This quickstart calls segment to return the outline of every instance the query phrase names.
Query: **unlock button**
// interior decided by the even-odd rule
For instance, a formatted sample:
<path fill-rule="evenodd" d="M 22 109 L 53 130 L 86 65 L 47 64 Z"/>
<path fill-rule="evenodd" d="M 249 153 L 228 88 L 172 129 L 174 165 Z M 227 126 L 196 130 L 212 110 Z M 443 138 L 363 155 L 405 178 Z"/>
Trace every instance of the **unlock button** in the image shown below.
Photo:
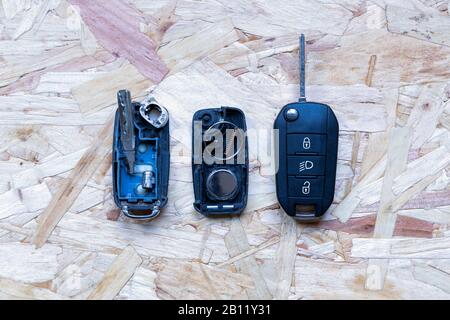
<path fill-rule="evenodd" d="M 312 179 L 305 178 L 301 178 L 289 177 L 288 182 L 288 193 L 289 197 L 303 198 L 316 197 L 322 197 L 323 193 L 323 189 L 324 183 L 323 177 L 311 178 Z"/>

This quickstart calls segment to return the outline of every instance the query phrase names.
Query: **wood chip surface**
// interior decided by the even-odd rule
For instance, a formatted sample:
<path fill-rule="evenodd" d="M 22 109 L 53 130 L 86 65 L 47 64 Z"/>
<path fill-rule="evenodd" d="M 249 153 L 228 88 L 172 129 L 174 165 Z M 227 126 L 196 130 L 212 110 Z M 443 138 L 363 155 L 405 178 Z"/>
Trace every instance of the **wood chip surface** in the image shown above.
<path fill-rule="evenodd" d="M 450 1 L 414 1 L 374 0 L 349 1 L 133 0 L 90 1 L 84 0 L 0 0 L 0 299 L 450 299 Z M 303 226 L 287 217 L 277 203 L 271 157 L 262 152 L 270 140 L 273 121 L 284 104 L 298 100 L 298 36 L 303 32 L 307 39 L 307 98 L 331 105 L 341 125 L 335 198 L 332 206 L 320 222 Z M 117 210 L 112 197 L 111 159 L 112 117 L 116 108 L 116 90 L 129 89 L 138 101 L 150 92 L 168 109 L 171 119 L 171 157 L 169 201 L 158 219 L 145 223 L 128 220 Z M 250 177 L 248 206 L 240 217 L 209 219 L 194 211 L 191 169 L 191 119 L 197 109 L 224 105 L 240 107 L 245 113 L 249 130 Z"/>

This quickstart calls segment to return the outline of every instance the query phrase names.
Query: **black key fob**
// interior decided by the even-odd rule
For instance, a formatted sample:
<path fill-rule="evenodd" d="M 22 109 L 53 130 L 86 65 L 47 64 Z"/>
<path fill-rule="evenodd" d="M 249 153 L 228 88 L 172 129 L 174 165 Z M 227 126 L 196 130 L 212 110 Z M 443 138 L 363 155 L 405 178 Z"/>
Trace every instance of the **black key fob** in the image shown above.
<path fill-rule="evenodd" d="M 167 110 L 152 98 L 147 99 L 141 103 L 131 102 L 130 91 L 122 90 L 118 92 L 118 109 L 115 116 L 112 173 L 114 201 L 126 216 L 137 219 L 152 219 L 158 216 L 161 209 L 166 205 L 169 175 L 170 156 L 169 151 L 169 115 Z"/>
<path fill-rule="evenodd" d="M 195 201 L 193 205 L 197 211 L 207 216 L 231 214 L 239 214 L 246 208 L 248 189 L 248 149 L 246 121 L 244 113 L 239 108 L 225 107 L 199 110 L 193 115 L 193 140 L 192 167 Z"/>
<path fill-rule="evenodd" d="M 324 104 L 305 101 L 305 48 L 304 35 L 300 39 L 300 98 L 299 102 L 289 104 L 283 107 L 275 121 L 274 128 L 278 130 L 278 170 L 276 176 L 276 188 L 278 200 L 287 214 L 305 222 L 318 220 L 331 205 L 334 197 L 337 159 L 339 127 L 335 114 L 329 106 Z"/>

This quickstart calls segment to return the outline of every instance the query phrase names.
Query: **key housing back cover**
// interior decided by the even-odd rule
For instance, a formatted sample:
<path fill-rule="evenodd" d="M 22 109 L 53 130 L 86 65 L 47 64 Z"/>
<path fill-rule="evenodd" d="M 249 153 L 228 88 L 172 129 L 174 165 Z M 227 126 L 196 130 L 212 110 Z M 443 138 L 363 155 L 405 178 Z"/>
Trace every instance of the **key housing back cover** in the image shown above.
<path fill-rule="evenodd" d="M 213 215 L 240 214 L 245 208 L 247 203 L 248 183 L 248 143 L 246 134 L 247 130 L 245 116 L 241 109 L 230 107 L 203 109 L 196 112 L 193 117 L 192 171 L 195 200 L 193 206 L 199 212 L 207 216 Z M 209 141 L 204 141 L 203 137 L 213 129 L 221 133 L 222 138 L 218 140 L 213 138 Z M 214 147 L 215 142 L 222 144 L 223 153 L 214 151 L 209 154 L 209 148 Z M 212 160 L 208 161 L 204 157 L 205 153 L 212 156 Z M 233 133 L 236 128 L 238 134 L 234 136 L 226 133 Z"/>

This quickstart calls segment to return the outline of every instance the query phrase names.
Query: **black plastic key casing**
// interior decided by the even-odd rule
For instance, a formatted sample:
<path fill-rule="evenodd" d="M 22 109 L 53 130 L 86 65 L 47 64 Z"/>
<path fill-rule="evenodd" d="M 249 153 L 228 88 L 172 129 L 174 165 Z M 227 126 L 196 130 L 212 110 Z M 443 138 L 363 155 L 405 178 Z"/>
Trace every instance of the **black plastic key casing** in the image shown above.
<path fill-rule="evenodd" d="M 219 108 L 212 108 L 199 110 L 193 115 L 192 164 L 192 170 L 195 201 L 193 205 L 196 210 L 206 216 L 238 215 L 246 208 L 248 193 L 248 169 L 249 165 L 248 154 L 248 142 L 246 134 L 247 130 L 246 121 L 243 111 L 238 108 L 224 106 Z M 199 141 L 196 139 L 202 139 L 206 132 L 211 128 L 221 123 L 226 124 L 239 130 L 243 133 L 239 155 L 222 162 L 207 163 L 203 157 L 206 145 L 204 141 Z M 211 190 L 209 182 L 213 180 L 211 177 L 216 172 L 220 172 L 228 174 L 234 180 L 235 188 L 228 196 L 224 197 L 215 194 L 215 190 Z M 201 136 L 195 136 L 199 134 L 196 130 L 196 122 L 200 124 L 199 128 L 201 132 Z M 202 146 L 200 148 L 196 147 L 196 143 Z"/>
<path fill-rule="evenodd" d="M 318 219 L 323 215 L 333 202 L 335 186 L 339 127 L 335 114 L 328 105 L 319 103 L 302 101 L 285 105 L 274 122 L 274 129 L 278 129 L 278 154 L 276 155 L 278 170 L 276 174 L 276 184 L 278 201 L 287 214 L 303 221 L 313 221 Z"/>

